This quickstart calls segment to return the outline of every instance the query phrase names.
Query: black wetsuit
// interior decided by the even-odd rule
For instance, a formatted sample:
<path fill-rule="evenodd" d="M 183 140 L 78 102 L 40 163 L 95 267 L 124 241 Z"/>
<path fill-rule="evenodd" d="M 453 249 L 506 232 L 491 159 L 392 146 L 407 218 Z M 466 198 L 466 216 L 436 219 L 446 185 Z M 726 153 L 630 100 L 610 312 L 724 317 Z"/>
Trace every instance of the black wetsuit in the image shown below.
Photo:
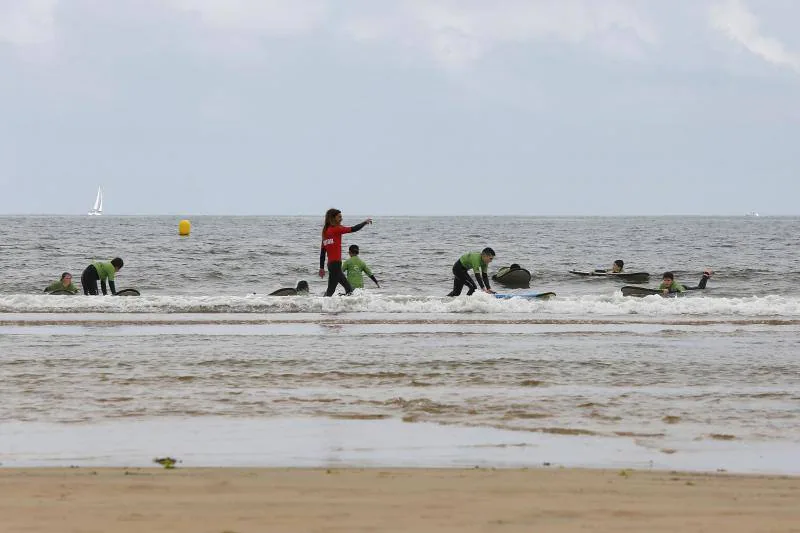
<path fill-rule="evenodd" d="M 704 274 L 696 287 L 686 287 L 687 290 L 691 290 L 704 289 L 706 288 L 707 282 L 709 280 L 709 276 L 708 276 Z"/>
<path fill-rule="evenodd" d="M 353 289 L 346 277 L 342 269 L 342 261 L 336 261 L 328 263 L 328 273 L 329 277 L 328 281 L 328 285 L 325 296 L 332 296 L 334 293 L 338 284 L 342 285 L 348 295 L 352 293 Z"/>
<path fill-rule="evenodd" d="M 472 295 L 478 287 L 470 275 L 468 269 L 462 265 L 460 259 L 455 262 L 452 270 L 454 277 L 454 281 L 453 290 L 447 296 L 457 296 L 461 294 L 462 290 L 465 285 L 468 287 L 468 291 L 467 295 Z M 482 289 L 489 287 L 488 275 L 484 272 L 481 277 L 475 276 Z"/>
<path fill-rule="evenodd" d="M 100 276 L 95 266 L 91 263 L 83 272 L 81 276 L 81 283 L 85 295 L 98 295 L 98 289 L 97 282 L 100 281 Z M 116 294 L 115 283 L 113 280 L 108 280 L 108 284 L 111 290 L 112 294 Z M 106 280 L 101 280 L 101 287 L 103 295 L 107 295 Z"/>

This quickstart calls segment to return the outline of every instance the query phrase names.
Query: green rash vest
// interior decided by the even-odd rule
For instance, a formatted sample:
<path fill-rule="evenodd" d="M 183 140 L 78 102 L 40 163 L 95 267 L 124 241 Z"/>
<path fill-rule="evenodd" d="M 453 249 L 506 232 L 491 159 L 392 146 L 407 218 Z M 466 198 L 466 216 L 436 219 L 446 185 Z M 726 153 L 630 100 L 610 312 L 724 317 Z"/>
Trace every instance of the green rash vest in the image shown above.
<path fill-rule="evenodd" d="M 460 262 L 464 268 L 468 270 L 472 269 L 477 277 L 480 271 L 488 274 L 488 265 L 482 261 L 481 254 L 480 252 L 470 252 L 460 256 Z"/>
<path fill-rule="evenodd" d="M 113 265 L 109 262 L 95 262 L 93 264 L 98 272 L 99 278 L 102 281 L 107 280 L 114 281 L 115 269 Z"/>
<path fill-rule="evenodd" d="M 659 286 L 659 290 L 663 290 L 668 288 L 671 293 L 681 293 L 686 291 L 685 287 L 681 284 L 673 280 L 672 284 L 668 287 L 667 287 L 663 281 Z"/>
<path fill-rule="evenodd" d="M 357 256 L 352 256 L 342 264 L 342 269 L 345 273 L 352 288 L 363 288 L 363 277 L 362 272 L 367 274 L 368 276 L 372 276 L 372 272 L 363 260 L 362 260 Z"/>
<path fill-rule="evenodd" d="M 54 282 L 47 286 L 44 292 L 52 292 L 58 290 L 62 290 L 67 291 L 73 294 L 78 293 L 78 289 L 72 282 L 68 285 L 64 285 L 62 281 L 60 280 Z"/>

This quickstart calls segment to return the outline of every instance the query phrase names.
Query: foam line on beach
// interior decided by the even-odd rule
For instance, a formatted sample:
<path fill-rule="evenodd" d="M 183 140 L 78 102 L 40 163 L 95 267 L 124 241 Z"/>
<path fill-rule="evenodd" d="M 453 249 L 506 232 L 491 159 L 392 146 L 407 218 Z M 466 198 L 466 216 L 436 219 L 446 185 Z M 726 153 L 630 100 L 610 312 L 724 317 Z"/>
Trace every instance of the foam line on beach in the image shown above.
<path fill-rule="evenodd" d="M 122 298 L 98 297 L 30 295 L 0 295 L 0 313 L 128 313 L 257 314 L 336 313 L 340 314 L 369 313 L 436 315 L 536 315 L 540 317 L 632 316 L 643 317 L 744 317 L 800 319 L 800 298 L 776 296 L 730 298 L 703 296 L 665 299 L 657 296 L 642 298 L 624 298 L 619 292 L 606 296 L 567 296 L 548 301 L 517 299 L 501 300 L 482 294 L 469 297 L 447 298 L 431 296 L 390 295 L 361 292 L 351 297 L 275 297 L 254 295 L 246 296 L 174 296 L 158 295 Z"/>

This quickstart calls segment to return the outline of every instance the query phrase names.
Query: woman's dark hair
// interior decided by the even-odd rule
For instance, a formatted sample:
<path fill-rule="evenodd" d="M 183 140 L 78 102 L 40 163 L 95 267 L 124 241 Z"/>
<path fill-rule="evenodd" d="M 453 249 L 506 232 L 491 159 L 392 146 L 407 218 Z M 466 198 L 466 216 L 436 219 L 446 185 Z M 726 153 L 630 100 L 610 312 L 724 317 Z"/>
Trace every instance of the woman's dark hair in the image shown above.
<path fill-rule="evenodd" d="M 121 258 L 117 257 L 111 260 L 111 262 L 112 266 L 116 267 L 118 270 L 122 268 L 124 264 L 123 260 Z"/>
<path fill-rule="evenodd" d="M 623 268 L 624 264 L 623 260 L 619 259 L 617 260 L 615 260 L 614 263 L 615 265 L 621 268 Z"/>
<path fill-rule="evenodd" d="M 492 248 L 488 247 L 487 247 L 483 249 L 481 253 L 488 256 L 493 257 L 495 257 L 495 252 Z"/>
<path fill-rule="evenodd" d="M 349 246 L 349 252 L 358 255 L 360 251 L 360 250 L 358 245 L 357 245 L 354 244 Z"/>
<path fill-rule="evenodd" d="M 70 273 L 68 272 L 63 272 L 61 276 L 61 280 L 63 281 L 67 276 L 72 277 Z"/>
<path fill-rule="evenodd" d="M 335 217 L 341 213 L 341 211 L 332 207 L 331 209 L 328 209 L 325 215 L 325 222 L 323 227 L 322 234 L 324 240 L 325 231 L 331 226 L 335 225 Z"/>
<path fill-rule="evenodd" d="M 673 272 L 669 271 L 665 272 L 664 272 L 662 276 L 662 279 L 667 279 L 674 280 L 674 276 Z"/>

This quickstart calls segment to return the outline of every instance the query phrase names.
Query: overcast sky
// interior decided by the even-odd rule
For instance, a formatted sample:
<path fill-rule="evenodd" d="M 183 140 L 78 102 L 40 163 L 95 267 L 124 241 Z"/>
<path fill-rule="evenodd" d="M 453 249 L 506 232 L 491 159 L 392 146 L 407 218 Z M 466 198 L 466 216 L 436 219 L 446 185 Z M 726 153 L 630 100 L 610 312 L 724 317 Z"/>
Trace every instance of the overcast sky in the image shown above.
<path fill-rule="evenodd" d="M 106 214 L 320 214 L 331 205 L 353 214 L 444 214 L 599 215 L 654 214 L 800 214 L 800 2 L 791 0 L 0 0 L 0 213 L 86 213 L 100 184 L 105 188 Z"/>

